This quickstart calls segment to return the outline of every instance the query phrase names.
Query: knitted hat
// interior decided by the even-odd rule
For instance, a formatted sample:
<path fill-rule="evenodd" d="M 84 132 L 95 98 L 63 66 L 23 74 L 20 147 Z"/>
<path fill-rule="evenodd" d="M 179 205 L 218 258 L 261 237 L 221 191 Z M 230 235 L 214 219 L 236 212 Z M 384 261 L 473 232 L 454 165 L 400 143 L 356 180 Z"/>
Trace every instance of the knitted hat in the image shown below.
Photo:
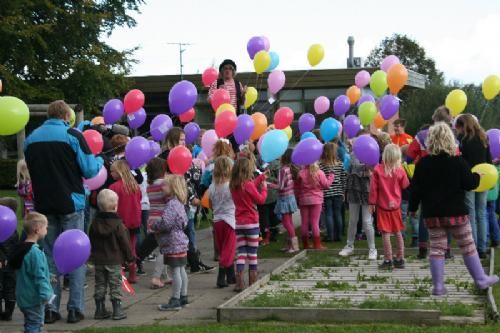
<path fill-rule="evenodd" d="M 231 65 L 236 72 L 237 67 L 234 61 L 230 59 L 226 59 L 220 64 L 219 68 L 219 72 L 222 72 L 224 66 L 229 65 Z"/>

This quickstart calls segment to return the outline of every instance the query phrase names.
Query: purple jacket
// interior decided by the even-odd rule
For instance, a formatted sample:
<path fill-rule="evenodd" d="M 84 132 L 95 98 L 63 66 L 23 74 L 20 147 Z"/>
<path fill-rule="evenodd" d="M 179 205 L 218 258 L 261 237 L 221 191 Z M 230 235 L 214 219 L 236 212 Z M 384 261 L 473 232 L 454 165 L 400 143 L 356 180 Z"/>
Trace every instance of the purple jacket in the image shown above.
<path fill-rule="evenodd" d="M 176 254 L 186 252 L 188 249 L 188 245 L 189 241 L 184 231 L 188 221 L 184 205 L 180 201 L 175 198 L 169 198 L 166 204 L 161 220 L 155 220 L 150 226 L 152 231 L 154 232 L 159 245 L 161 254 Z"/>

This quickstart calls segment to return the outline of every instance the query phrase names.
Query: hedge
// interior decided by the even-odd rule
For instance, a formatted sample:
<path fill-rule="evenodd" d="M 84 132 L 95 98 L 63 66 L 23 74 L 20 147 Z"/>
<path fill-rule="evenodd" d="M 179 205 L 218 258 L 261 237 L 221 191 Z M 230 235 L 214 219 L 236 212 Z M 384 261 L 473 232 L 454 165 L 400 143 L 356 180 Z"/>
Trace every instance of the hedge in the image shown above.
<path fill-rule="evenodd" d="M 0 159 L 0 189 L 13 189 L 16 182 L 16 175 L 17 159 Z"/>

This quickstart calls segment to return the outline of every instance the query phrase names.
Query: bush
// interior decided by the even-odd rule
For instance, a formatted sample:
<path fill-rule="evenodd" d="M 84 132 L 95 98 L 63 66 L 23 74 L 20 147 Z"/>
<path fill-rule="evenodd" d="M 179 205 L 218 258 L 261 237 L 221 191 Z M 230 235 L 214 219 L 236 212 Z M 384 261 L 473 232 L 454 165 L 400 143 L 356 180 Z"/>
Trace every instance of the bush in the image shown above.
<path fill-rule="evenodd" d="M 0 189 L 13 189 L 16 182 L 16 171 L 17 159 L 0 159 Z"/>

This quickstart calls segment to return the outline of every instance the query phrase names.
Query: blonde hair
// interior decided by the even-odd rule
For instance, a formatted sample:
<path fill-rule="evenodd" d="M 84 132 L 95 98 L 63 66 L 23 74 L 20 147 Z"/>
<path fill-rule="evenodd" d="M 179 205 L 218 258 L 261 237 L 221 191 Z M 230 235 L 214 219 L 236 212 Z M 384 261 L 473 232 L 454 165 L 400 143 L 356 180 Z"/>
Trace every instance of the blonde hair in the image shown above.
<path fill-rule="evenodd" d="M 308 168 L 309 176 L 311 181 L 315 184 L 317 183 L 317 174 L 320 170 L 320 168 L 318 164 L 316 163 L 314 163 L 308 166 Z"/>
<path fill-rule="evenodd" d="M 399 146 L 394 144 L 388 144 L 384 149 L 382 159 L 384 167 L 385 174 L 392 177 L 393 172 L 401 166 L 401 150 Z"/>
<path fill-rule="evenodd" d="M 47 112 L 47 115 L 49 119 L 64 119 L 66 115 L 69 115 L 71 111 L 70 112 L 71 108 L 62 100 L 57 100 L 49 104 Z"/>
<path fill-rule="evenodd" d="M 187 187 L 186 182 L 183 176 L 170 174 L 165 176 L 165 184 L 167 184 L 171 192 L 166 194 L 176 197 L 182 204 L 186 204 L 187 202 Z"/>
<path fill-rule="evenodd" d="M 235 163 L 233 167 L 231 175 L 230 186 L 231 190 L 235 190 L 240 188 L 244 182 L 253 179 L 253 173 L 255 169 L 255 165 L 250 159 L 246 158 L 239 158 Z"/>
<path fill-rule="evenodd" d="M 455 138 L 451 129 L 446 123 L 442 122 L 437 122 L 436 124 L 430 127 L 428 133 L 426 141 L 427 150 L 430 155 L 437 155 L 442 153 L 446 153 L 447 155 L 454 156 L 456 152 L 456 147 Z"/>
<path fill-rule="evenodd" d="M 128 164 L 125 160 L 116 160 L 111 166 L 111 170 L 117 172 L 123 182 L 124 188 L 126 193 L 130 194 L 140 190 L 139 186 L 136 181 L 132 174 L 131 170 Z"/>
<path fill-rule="evenodd" d="M 329 142 L 324 145 L 323 153 L 321 157 L 321 162 L 322 164 L 332 166 L 330 165 L 335 165 L 338 163 L 337 152 L 337 144 L 333 142 Z"/>
<path fill-rule="evenodd" d="M 233 151 L 231 143 L 226 139 L 219 139 L 214 145 L 212 150 L 213 152 L 213 158 L 214 160 L 219 157 L 222 156 L 226 156 L 232 158 L 234 158 L 234 151 Z"/>
<path fill-rule="evenodd" d="M 226 156 L 221 156 L 215 159 L 213 174 L 213 180 L 215 185 L 219 185 L 224 183 L 230 180 L 231 179 L 231 175 L 232 167 L 233 163 L 231 159 Z"/>
<path fill-rule="evenodd" d="M 119 201 L 118 195 L 113 191 L 109 189 L 104 189 L 99 192 L 99 193 L 97 197 L 97 204 L 99 208 L 100 211 L 105 212 L 115 211 L 116 208 L 118 204 L 118 199 Z"/>
<path fill-rule="evenodd" d="M 33 212 L 26 215 L 23 226 L 25 231 L 27 235 L 33 235 L 38 229 L 39 228 L 48 224 L 48 222 L 46 216 L 42 214 L 35 212 Z"/>
<path fill-rule="evenodd" d="M 17 177 L 17 181 L 15 186 L 19 188 L 20 183 L 26 181 L 31 181 L 31 179 L 27 165 L 25 159 L 20 159 L 17 163 L 17 173 L 16 171 Z"/>

